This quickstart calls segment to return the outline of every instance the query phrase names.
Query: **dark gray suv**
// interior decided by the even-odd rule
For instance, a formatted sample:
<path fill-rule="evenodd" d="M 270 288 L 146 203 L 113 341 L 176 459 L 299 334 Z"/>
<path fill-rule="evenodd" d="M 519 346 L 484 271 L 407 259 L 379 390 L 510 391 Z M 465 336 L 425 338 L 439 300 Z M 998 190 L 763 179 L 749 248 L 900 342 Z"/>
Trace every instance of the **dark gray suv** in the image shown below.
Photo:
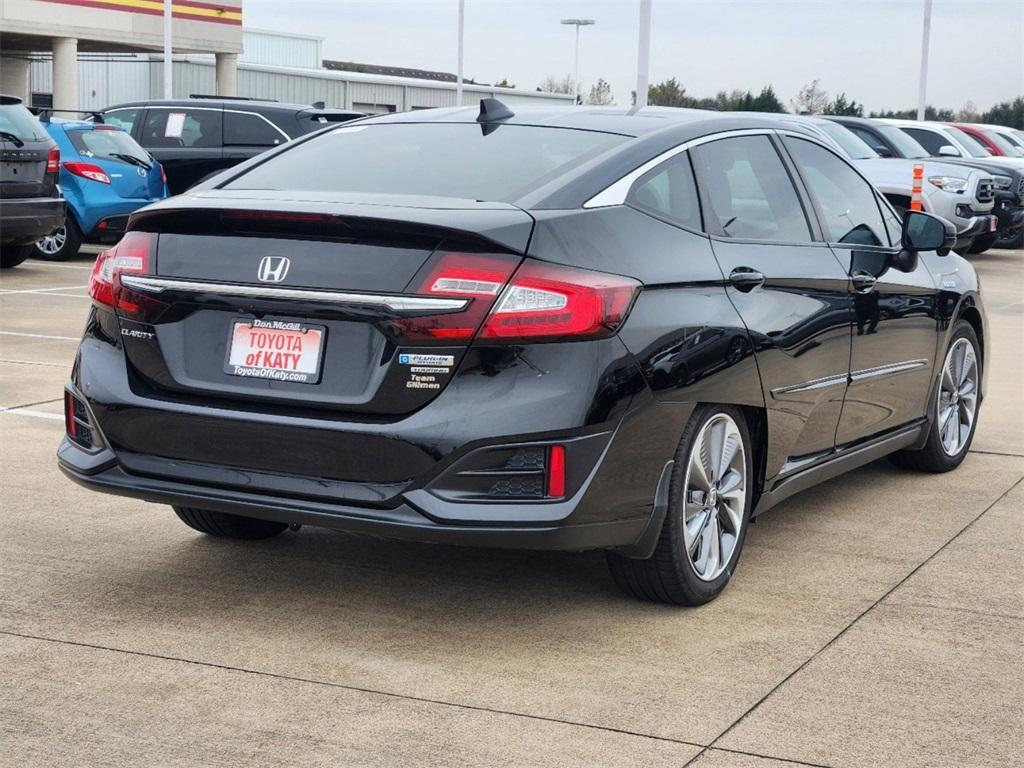
<path fill-rule="evenodd" d="M 23 105 L 19 98 L 0 94 L 0 268 L 15 267 L 32 254 L 35 242 L 59 229 L 64 224 L 65 203 L 57 183 L 60 167 L 60 154 L 57 145 L 38 121 Z"/>

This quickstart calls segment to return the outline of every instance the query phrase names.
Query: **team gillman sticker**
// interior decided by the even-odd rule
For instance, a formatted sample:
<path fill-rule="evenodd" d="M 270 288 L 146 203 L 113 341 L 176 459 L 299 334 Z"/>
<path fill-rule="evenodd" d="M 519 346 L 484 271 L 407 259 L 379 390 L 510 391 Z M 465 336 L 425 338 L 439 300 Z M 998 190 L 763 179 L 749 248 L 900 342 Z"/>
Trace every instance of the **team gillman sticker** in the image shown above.
<path fill-rule="evenodd" d="M 405 384 L 406 389 L 414 389 L 441 390 L 441 384 L 437 376 L 448 376 L 454 363 L 454 355 L 401 353 L 399 357 L 399 364 L 409 366 L 409 379 Z"/>

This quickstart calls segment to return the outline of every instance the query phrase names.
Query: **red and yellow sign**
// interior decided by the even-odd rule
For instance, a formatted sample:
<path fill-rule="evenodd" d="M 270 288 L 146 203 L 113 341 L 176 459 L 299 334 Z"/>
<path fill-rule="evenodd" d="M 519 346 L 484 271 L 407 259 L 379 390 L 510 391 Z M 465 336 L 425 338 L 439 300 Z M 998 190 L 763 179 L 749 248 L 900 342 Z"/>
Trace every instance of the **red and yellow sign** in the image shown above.
<path fill-rule="evenodd" d="M 212 2 L 200 2 L 196 0 L 174 0 L 172 4 L 172 17 L 178 19 L 236 25 L 242 25 L 242 14 L 240 5 L 225 5 Z M 42 0 L 47 2 L 117 11 L 158 15 L 164 15 L 164 0 Z"/>

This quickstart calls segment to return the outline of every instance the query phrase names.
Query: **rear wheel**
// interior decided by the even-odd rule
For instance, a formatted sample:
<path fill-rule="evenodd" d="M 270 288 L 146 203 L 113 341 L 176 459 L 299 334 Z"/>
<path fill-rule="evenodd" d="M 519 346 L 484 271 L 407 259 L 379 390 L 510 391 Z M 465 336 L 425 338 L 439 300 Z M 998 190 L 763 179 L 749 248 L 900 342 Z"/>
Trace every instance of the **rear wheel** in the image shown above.
<path fill-rule="evenodd" d="M 914 451 L 902 451 L 892 455 L 893 462 L 902 467 L 930 472 L 945 472 L 956 468 L 964 459 L 972 442 L 977 422 L 982 363 L 977 338 L 972 325 L 961 319 L 957 324 L 940 373 L 928 439 L 923 449 Z"/>
<path fill-rule="evenodd" d="M 722 406 L 701 406 L 690 419 L 678 446 L 671 480 L 668 512 L 653 556 L 645 560 L 630 559 L 609 551 L 608 562 L 614 581 L 627 593 L 646 600 L 692 606 L 707 603 L 724 590 L 737 563 L 745 537 L 752 499 L 752 454 L 749 433 L 742 414 L 737 408 Z"/>
<path fill-rule="evenodd" d="M 78 254 L 82 243 L 82 235 L 78 226 L 69 214 L 63 226 L 53 233 L 39 240 L 34 247 L 33 257 L 50 261 L 63 261 L 72 258 Z"/>
<path fill-rule="evenodd" d="M 174 506 L 173 508 L 178 517 L 188 526 L 205 534 L 225 538 L 251 540 L 270 538 L 279 534 L 287 528 L 287 524 L 213 511 L 187 507 Z"/>
<path fill-rule="evenodd" d="M 17 246 L 4 246 L 0 247 L 0 268 L 6 269 L 16 267 L 31 256 L 35 247 L 34 244 Z"/>

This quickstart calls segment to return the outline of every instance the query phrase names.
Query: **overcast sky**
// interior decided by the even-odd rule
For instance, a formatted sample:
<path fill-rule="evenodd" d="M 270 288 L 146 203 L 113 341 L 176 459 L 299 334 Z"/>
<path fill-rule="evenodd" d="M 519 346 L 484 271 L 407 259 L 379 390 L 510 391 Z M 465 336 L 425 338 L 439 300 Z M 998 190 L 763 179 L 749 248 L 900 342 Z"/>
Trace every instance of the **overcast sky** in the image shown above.
<path fill-rule="evenodd" d="M 651 83 L 676 76 L 692 96 L 705 96 L 734 88 L 754 90 L 771 83 L 787 106 L 802 85 L 816 78 L 831 95 L 842 91 L 870 109 L 915 107 L 924 0 L 653 0 Z M 585 91 L 600 77 L 610 82 L 617 104 L 628 104 L 635 84 L 639 0 L 466 0 L 465 75 L 490 84 L 506 77 L 518 87 L 535 88 L 548 76 L 572 74 L 574 29 L 559 23 L 562 18 L 593 18 L 597 23 L 581 32 L 580 77 Z M 243 0 L 246 26 L 322 36 L 325 58 L 456 72 L 457 0 Z M 934 0 L 928 102 L 937 106 L 960 108 L 970 99 L 981 110 L 1024 93 L 1024 0 Z"/>

